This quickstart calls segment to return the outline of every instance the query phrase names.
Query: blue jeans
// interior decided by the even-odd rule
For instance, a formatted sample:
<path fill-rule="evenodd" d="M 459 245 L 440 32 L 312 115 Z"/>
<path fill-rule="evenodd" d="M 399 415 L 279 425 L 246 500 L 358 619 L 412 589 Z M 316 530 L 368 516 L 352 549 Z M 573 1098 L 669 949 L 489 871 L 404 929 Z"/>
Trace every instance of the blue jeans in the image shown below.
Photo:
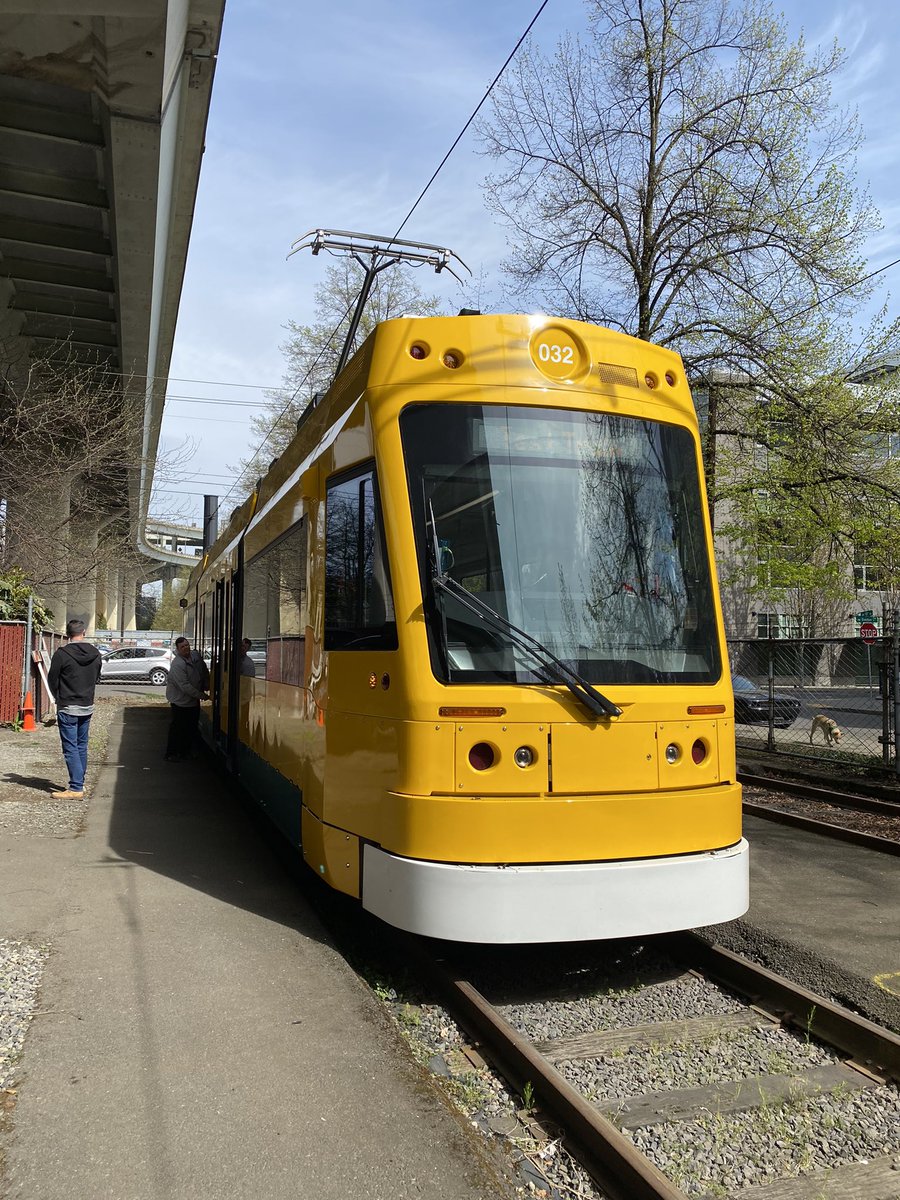
<path fill-rule="evenodd" d="M 83 792 L 87 763 L 88 738 L 91 715 L 75 715 L 59 711 L 57 718 L 64 758 L 69 772 L 68 791 Z"/>

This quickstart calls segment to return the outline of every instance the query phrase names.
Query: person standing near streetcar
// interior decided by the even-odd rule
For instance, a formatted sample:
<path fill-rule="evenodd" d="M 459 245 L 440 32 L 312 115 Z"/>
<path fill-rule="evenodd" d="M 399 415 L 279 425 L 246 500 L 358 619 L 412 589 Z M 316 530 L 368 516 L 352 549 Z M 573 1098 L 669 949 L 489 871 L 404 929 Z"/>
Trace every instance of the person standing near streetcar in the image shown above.
<path fill-rule="evenodd" d="M 95 687 L 101 671 L 102 657 L 96 647 L 85 641 L 85 621 L 71 618 L 66 625 L 67 643 L 56 650 L 51 660 L 48 676 L 48 685 L 57 705 L 57 720 L 63 752 L 69 775 L 67 789 L 51 793 L 55 799 L 83 800 L 84 794 L 90 721 L 93 713 Z"/>
<path fill-rule="evenodd" d="M 197 731 L 201 701 L 206 699 L 209 682 L 209 672 L 199 653 L 192 651 L 188 639 L 182 636 L 175 640 L 175 657 L 170 666 L 166 690 L 166 696 L 171 706 L 172 716 L 165 755 L 166 761 L 180 761 L 189 757 Z"/>

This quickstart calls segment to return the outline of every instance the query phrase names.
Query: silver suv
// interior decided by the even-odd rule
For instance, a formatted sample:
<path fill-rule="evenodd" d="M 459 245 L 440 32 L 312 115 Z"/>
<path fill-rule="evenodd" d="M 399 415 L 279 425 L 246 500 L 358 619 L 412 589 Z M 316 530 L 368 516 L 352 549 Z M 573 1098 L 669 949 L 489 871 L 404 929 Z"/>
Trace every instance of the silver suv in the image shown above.
<path fill-rule="evenodd" d="M 118 649 L 104 655 L 101 667 L 101 681 L 148 679 L 153 685 L 163 685 L 167 682 L 169 669 L 174 656 L 172 651 L 164 648 L 136 646 Z"/>

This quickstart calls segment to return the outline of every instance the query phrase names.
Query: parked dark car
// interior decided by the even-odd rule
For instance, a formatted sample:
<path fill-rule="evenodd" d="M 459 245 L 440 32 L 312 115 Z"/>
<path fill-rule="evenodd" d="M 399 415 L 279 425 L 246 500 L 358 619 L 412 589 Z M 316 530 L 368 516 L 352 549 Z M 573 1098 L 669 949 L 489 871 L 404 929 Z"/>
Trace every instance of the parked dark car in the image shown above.
<path fill-rule="evenodd" d="M 735 708 L 735 722 L 739 724 L 768 725 L 770 721 L 770 701 L 768 688 L 760 688 L 747 678 L 740 675 L 734 675 L 732 679 Z M 775 691 L 772 702 L 773 725 L 777 728 L 789 728 L 799 716 L 801 703 L 798 697 Z"/>

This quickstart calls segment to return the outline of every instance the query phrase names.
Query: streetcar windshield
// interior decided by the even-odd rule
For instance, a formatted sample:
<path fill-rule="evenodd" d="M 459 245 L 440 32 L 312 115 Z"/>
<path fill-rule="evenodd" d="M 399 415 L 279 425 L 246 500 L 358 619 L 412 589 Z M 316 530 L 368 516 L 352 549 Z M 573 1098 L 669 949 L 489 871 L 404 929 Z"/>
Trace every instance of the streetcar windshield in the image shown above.
<path fill-rule="evenodd" d="M 449 682 L 506 681 L 531 684 L 542 680 L 533 660 L 504 631 L 434 583 L 435 576 L 453 581 L 534 639 L 590 683 L 712 682 L 720 677 L 719 647 L 694 444 L 688 429 L 611 414 L 507 406 L 424 404 L 407 407 L 400 422 L 435 675 Z"/>

